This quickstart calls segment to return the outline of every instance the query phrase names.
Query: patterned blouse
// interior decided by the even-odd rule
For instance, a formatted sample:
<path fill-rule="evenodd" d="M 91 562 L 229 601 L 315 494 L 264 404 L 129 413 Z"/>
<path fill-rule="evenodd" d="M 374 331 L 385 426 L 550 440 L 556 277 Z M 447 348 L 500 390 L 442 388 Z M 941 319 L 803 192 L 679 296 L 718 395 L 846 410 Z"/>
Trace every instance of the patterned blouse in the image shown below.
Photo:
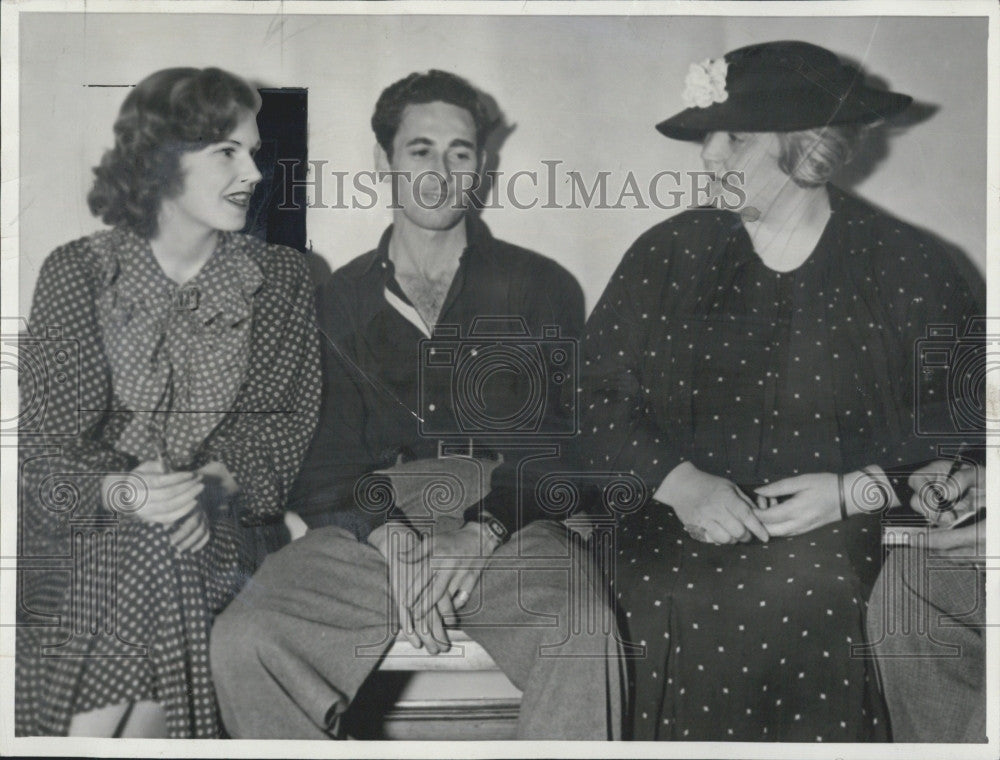
<path fill-rule="evenodd" d="M 282 516 L 286 497 L 314 428 L 319 396 L 318 343 L 311 286 L 301 254 L 239 234 L 224 234 L 215 254 L 195 279 L 180 288 L 159 270 L 146 243 L 125 229 L 115 229 L 77 240 L 56 250 L 44 263 L 36 288 L 30 322 L 30 346 L 52 371 L 48 378 L 22 372 L 22 407 L 32 411 L 39 401 L 44 408 L 21 426 L 19 443 L 25 463 L 21 487 L 35 508 L 26 511 L 25 540 L 41 550 L 73 514 L 100 510 L 99 487 L 104 472 L 124 472 L 161 452 L 153 431 L 162 430 L 173 466 L 191 468 L 216 460 L 224 463 L 242 490 L 236 506 L 245 525 L 261 524 Z M 65 503 L 60 478 L 72 474 L 76 491 L 72 506 Z M 190 416 L 170 412 L 173 408 L 199 410 Z M 55 455 L 43 448 L 55 444 L 61 449 Z"/>

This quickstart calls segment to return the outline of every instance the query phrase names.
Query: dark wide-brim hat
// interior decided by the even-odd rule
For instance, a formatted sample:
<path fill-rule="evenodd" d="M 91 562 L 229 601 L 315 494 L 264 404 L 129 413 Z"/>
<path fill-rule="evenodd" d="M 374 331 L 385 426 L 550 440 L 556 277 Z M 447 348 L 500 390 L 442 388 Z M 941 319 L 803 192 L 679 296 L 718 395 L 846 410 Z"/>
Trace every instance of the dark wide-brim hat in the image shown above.
<path fill-rule="evenodd" d="M 904 110 L 913 100 L 908 95 L 868 87 L 859 69 L 841 62 L 835 54 L 819 46 L 797 41 L 778 41 L 749 46 L 727 53 L 722 61 L 708 61 L 692 65 L 685 83 L 685 99 L 691 107 L 658 124 L 656 128 L 667 137 L 684 140 L 701 140 L 708 132 L 787 132 L 816 128 L 828 125 L 868 124 L 888 118 Z"/>

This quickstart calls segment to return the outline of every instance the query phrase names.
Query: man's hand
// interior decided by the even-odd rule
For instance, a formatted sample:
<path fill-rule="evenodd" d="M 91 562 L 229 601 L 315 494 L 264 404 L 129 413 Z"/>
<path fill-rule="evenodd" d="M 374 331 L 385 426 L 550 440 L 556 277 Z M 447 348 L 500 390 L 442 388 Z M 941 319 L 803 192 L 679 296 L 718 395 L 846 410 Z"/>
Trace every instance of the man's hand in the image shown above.
<path fill-rule="evenodd" d="M 964 516 L 985 508 L 985 468 L 965 463 L 955 472 L 949 475 L 952 464 L 950 460 L 937 460 L 909 476 L 908 485 L 915 491 L 909 503 L 913 510 L 925 515 L 934 528 L 895 528 L 894 533 L 926 533 L 926 545 L 931 554 L 955 555 L 966 558 L 985 555 L 986 530 L 983 525 L 971 525 L 952 529 L 948 527 Z M 916 543 L 915 537 L 910 537 L 911 546 Z M 942 504 L 949 505 L 949 509 L 943 509 Z"/>
<path fill-rule="evenodd" d="M 433 580 L 428 553 L 430 547 L 422 542 L 417 533 L 398 523 L 387 523 L 377 527 L 368 537 L 368 542 L 382 554 L 387 564 L 390 592 L 396 606 L 400 627 L 407 639 L 414 648 L 421 648 L 426 645 L 428 652 L 434 654 L 447 648 L 448 644 L 440 614 L 427 616 L 416 626 L 412 610 L 415 596 Z"/>
<path fill-rule="evenodd" d="M 964 463 L 954 474 L 949 475 L 952 464 L 950 460 L 937 460 L 913 473 L 907 481 L 914 493 L 909 503 L 913 510 L 925 516 L 932 525 L 948 526 L 967 513 L 974 512 L 985 506 L 985 473 L 983 468 Z"/>
<path fill-rule="evenodd" d="M 751 500 L 742 493 L 738 487 L 727 479 L 703 472 L 687 461 L 673 469 L 654 494 L 655 499 L 672 507 L 687 531 L 700 540 L 717 544 L 728 544 L 750 541 L 753 535 L 765 543 L 769 537 L 768 531 L 754 512 Z"/>
<path fill-rule="evenodd" d="M 936 460 L 910 476 L 907 483 L 914 491 L 909 507 L 927 518 L 932 527 L 920 526 L 893 526 L 884 539 L 893 545 L 925 546 L 931 555 L 952 555 L 957 559 L 969 559 L 985 556 L 985 527 L 977 524 L 950 528 L 956 521 L 985 507 L 985 473 L 982 467 L 964 463 L 956 472 L 949 474 L 953 463 L 949 460 Z"/>
<path fill-rule="evenodd" d="M 419 545 L 419 538 L 416 533 L 403 525 L 386 523 L 375 528 L 369 535 L 367 542 L 381 553 L 387 564 L 390 592 L 397 609 L 400 627 L 410 644 L 416 648 L 421 648 L 424 644 L 416 634 L 409 608 L 409 591 L 412 579 L 410 563 L 403 560 L 402 556 Z"/>
<path fill-rule="evenodd" d="M 928 540 L 927 545 L 932 554 L 937 553 L 959 555 L 964 557 L 985 556 L 986 548 L 986 532 L 985 525 L 971 525 L 950 530 L 935 529 L 928 532 Z"/>
<path fill-rule="evenodd" d="M 444 533 L 434 532 L 423 538 L 421 546 L 413 553 L 431 558 L 432 582 L 422 586 L 419 592 L 414 594 L 414 603 L 411 610 L 417 622 L 428 617 L 435 619 L 435 611 L 448 622 L 456 616 L 456 610 L 461 609 L 469 600 L 490 555 L 497 545 L 484 530 L 481 523 L 471 521 L 458 530 Z"/>

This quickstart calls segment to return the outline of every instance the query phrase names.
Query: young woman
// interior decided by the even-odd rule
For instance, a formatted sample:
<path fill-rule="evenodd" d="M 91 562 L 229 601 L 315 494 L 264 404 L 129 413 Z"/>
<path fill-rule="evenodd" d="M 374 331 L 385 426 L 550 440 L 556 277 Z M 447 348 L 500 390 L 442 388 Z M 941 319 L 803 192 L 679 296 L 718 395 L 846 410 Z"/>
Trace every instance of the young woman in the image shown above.
<path fill-rule="evenodd" d="M 37 281 L 29 323 L 50 368 L 66 357 L 53 355 L 69 344 L 78 358 L 78 382 L 33 385 L 22 377 L 22 409 L 37 396 L 46 405 L 38 426 L 21 433 L 20 537 L 23 557 L 72 557 L 73 571 L 34 568 L 23 562 L 17 660 L 17 733 L 27 735 L 218 737 L 220 731 L 208 661 L 208 638 L 213 617 L 229 602 L 278 534 L 285 498 L 316 423 L 320 378 L 311 286 L 299 253 L 241 234 L 251 195 L 261 177 L 253 158 L 260 141 L 256 124 L 259 95 L 242 80 L 219 69 L 175 68 L 152 73 L 127 96 L 115 124 L 115 147 L 104 155 L 88 200 L 92 212 L 114 228 L 68 243 L 48 256 Z M 48 345 L 56 329 L 62 343 Z"/>
<path fill-rule="evenodd" d="M 865 640 L 864 606 L 881 561 L 879 510 L 899 502 L 888 476 L 899 464 L 933 457 L 939 440 L 914 435 L 916 348 L 931 324 L 963 325 L 979 308 L 968 287 L 934 239 L 828 184 L 833 173 L 851 157 L 866 126 L 908 106 L 910 97 L 866 87 L 859 73 L 822 48 L 800 42 L 774 42 L 735 50 L 720 60 L 693 65 L 684 96 L 691 107 L 657 126 L 670 138 L 701 141 L 704 165 L 731 186 L 720 198 L 742 195 L 740 212 L 709 208 L 685 212 L 647 231 L 627 252 L 588 322 L 585 344 L 583 445 L 586 466 L 635 472 L 652 496 L 642 509 L 620 520 L 617 586 L 631 641 L 645 646 L 645 656 L 635 660 L 634 736 L 638 739 L 801 741 L 866 741 L 886 738 L 886 721 L 870 660 L 851 650 Z M 947 396 L 943 383 L 921 401 Z"/>

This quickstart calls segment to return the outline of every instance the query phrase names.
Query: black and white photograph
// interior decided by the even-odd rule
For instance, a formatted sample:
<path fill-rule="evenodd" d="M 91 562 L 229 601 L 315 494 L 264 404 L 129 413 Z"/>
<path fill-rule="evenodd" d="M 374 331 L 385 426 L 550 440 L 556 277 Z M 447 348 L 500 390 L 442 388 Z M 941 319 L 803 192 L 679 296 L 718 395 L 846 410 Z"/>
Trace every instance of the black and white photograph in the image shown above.
<path fill-rule="evenodd" d="M 998 540 L 985 515 L 1000 469 L 1000 314 L 995 316 L 1000 255 L 1000 162 L 997 157 L 1000 9 L 995 2 L 315 2 L 2 0 L 2 378 L 0 382 L 0 752 L 11 755 L 256 757 L 996 757 L 1000 747 L 997 644 Z"/>

